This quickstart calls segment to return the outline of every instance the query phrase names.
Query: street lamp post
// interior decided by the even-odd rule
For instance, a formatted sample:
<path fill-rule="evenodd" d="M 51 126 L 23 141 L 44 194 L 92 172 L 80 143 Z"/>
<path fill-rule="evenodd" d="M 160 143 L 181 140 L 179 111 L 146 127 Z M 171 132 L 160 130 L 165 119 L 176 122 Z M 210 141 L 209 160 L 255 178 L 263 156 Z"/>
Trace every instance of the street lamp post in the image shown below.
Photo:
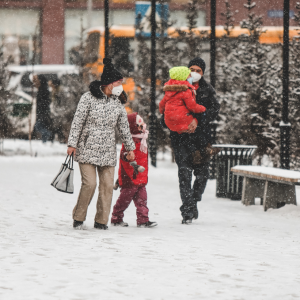
<path fill-rule="evenodd" d="M 210 82 L 214 89 L 215 88 L 216 78 L 215 70 L 216 52 L 216 0 L 211 0 L 211 25 L 210 46 Z M 216 173 L 215 175 L 216 163 L 216 159 L 217 158 L 213 157 L 210 164 L 210 179 L 215 179 Z M 215 144 L 216 142 L 216 133 L 217 123 L 218 122 L 214 121 L 211 124 L 211 128 L 212 132 L 211 133 L 212 143 Z"/>
<path fill-rule="evenodd" d="M 88 0 L 87 3 L 87 21 L 88 29 L 91 28 L 92 12 L 93 0 Z"/>
<path fill-rule="evenodd" d="M 151 164 L 156 168 L 156 156 L 157 132 L 156 128 L 157 124 L 156 111 L 156 26 L 156 0 L 151 0 L 151 15 L 150 19 L 151 23 L 151 93 L 150 116 L 150 135 L 149 140 L 150 152 Z"/>
<path fill-rule="evenodd" d="M 108 57 L 109 45 L 109 0 L 104 0 L 104 13 L 105 37 L 105 57 Z"/>
<path fill-rule="evenodd" d="M 290 169 L 290 159 L 289 155 L 290 141 L 290 133 L 291 125 L 289 122 L 288 113 L 289 91 L 289 11 L 290 5 L 289 0 L 284 0 L 284 11 L 283 9 L 284 17 L 284 25 L 283 48 L 283 92 L 282 96 L 283 100 L 282 111 L 282 121 L 280 122 L 281 142 L 281 149 L 280 154 L 281 164 L 281 168 L 286 169 Z"/>
<path fill-rule="evenodd" d="M 216 49 L 216 0 L 211 0 L 211 26 L 210 45 L 210 81 L 211 85 L 215 88 L 216 77 L 215 72 Z"/>

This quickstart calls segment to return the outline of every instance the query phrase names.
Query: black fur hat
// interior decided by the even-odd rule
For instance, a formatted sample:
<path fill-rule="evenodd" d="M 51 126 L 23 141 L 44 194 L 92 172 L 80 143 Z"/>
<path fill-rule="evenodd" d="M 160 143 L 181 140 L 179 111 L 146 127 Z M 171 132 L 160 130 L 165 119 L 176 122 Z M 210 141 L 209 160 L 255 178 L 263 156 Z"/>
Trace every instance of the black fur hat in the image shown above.
<path fill-rule="evenodd" d="M 194 65 L 199 66 L 202 70 L 204 75 L 206 67 L 206 65 L 205 61 L 201 58 L 199 57 L 197 57 L 193 59 L 189 62 L 188 66 L 189 68 Z"/>
<path fill-rule="evenodd" d="M 119 80 L 123 79 L 123 77 L 121 73 L 117 70 L 115 69 L 111 59 L 109 58 L 104 58 L 103 61 L 104 67 L 103 72 L 101 76 L 101 85 L 108 85 Z"/>

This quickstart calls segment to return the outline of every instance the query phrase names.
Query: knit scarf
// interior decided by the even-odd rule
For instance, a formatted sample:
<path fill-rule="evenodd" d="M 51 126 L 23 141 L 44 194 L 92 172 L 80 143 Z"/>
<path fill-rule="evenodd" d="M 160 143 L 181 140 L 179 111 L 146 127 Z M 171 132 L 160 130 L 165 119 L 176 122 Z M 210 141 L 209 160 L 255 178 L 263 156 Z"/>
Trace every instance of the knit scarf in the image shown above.
<path fill-rule="evenodd" d="M 131 137 L 140 138 L 142 139 L 141 142 L 140 150 L 145 153 L 147 153 L 147 143 L 146 141 L 148 137 L 149 131 L 147 130 L 145 130 L 145 132 L 138 134 L 131 135 L 133 136 Z"/>

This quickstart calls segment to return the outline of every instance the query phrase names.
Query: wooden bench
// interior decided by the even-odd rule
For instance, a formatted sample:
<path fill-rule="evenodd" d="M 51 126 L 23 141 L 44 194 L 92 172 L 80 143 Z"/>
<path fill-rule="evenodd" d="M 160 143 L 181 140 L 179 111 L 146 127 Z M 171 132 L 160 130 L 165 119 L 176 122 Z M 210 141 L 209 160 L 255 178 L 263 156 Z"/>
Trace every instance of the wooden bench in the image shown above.
<path fill-rule="evenodd" d="M 255 204 L 255 198 L 260 198 L 265 211 L 269 208 L 279 208 L 287 204 L 292 204 L 297 205 L 296 198 L 296 192 L 295 185 L 300 185 L 300 172 L 281 169 L 257 166 L 236 166 L 230 169 L 236 175 L 245 177 L 243 178 L 242 203 L 245 205 L 251 205 Z"/>

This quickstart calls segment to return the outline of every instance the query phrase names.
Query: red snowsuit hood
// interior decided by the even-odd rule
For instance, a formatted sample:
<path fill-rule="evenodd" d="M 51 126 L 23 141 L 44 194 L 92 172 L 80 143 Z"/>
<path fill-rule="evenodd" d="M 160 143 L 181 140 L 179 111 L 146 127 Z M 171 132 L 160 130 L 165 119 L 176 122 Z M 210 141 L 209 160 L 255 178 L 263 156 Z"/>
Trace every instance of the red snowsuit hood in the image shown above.
<path fill-rule="evenodd" d="M 203 113 L 207 109 L 203 106 L 196 103 L 196 98 L 195 87 L 186 81 L 180 81 L 171 79 L 166 83 L 164 87 L 165 95 L 159 105 L 160 113 L 165 115 L 165 122 L 168 128 L 172 131 L 180 133 L 187 130 L 189 125 L 193 120 L 192 113 Z"/>
<path fill-rule="evenodd" d="M 129 163 L 130 162 L 126 159 L 127 153 L 123 143 L 120 155 L 120 159 L 119 170 L 118 174 L 119 184 L 121 187 L 144 186 L 148 183 L 148 150 L 147 153 L 140 151 L 141 142 L 141 138 L 133 137 L 133 142 L 134 140 L 136 148 L 134 151 L 135 156 L 135 160 L 137 164 L 144 167 L 145 171 L 136 175 L 133 168 Z M 128 115 L 128 119 L 130 131 L 133 135 L 142 133 L 138 130 L 138 126 L 136 122 L 136 118 L 139 113 L 133 113 Z"/>
<path fill-rule="evenodd" d="M 141 132 L 138 129 L 137 123 L 136 122 L 136 118 L 138 114 L 139 113 L 132 113 L 127 116 L 128 118 L 129 125 L 131 134 L 138 134 Z"/>

